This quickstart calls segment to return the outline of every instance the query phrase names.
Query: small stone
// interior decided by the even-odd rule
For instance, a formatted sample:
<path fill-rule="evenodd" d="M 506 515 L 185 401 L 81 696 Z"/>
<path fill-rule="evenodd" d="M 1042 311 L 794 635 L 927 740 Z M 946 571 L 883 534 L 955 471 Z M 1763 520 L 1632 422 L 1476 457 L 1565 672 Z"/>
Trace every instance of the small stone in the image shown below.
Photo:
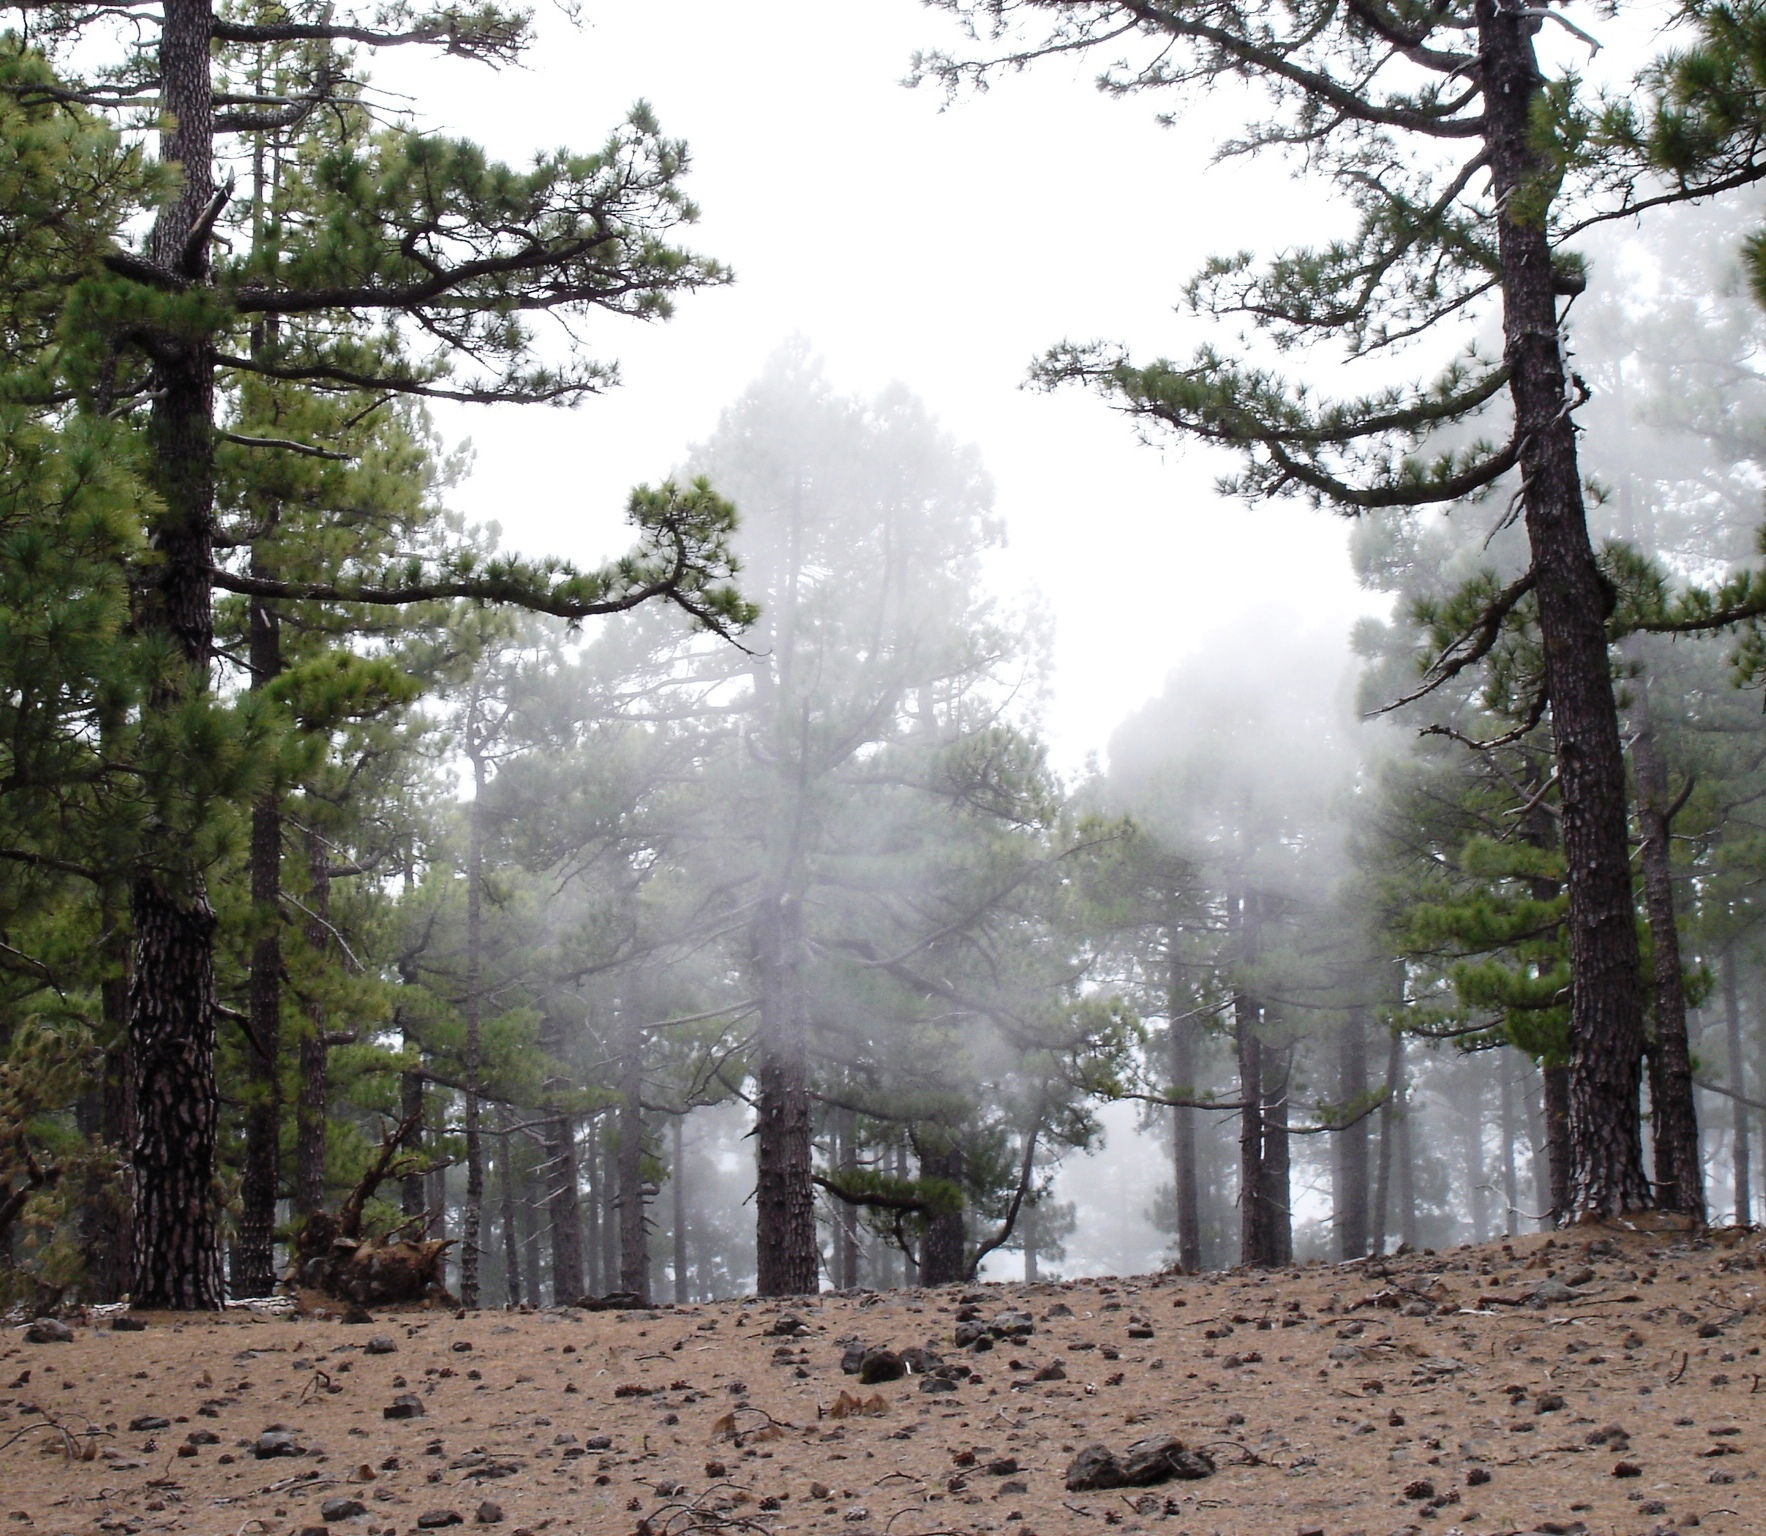
<path fill-rule="evenodd" d="M 1407 1484 L 1403 1491 L 1403 1495 L 1406 1499 L 1421 1501 L 1435 1498 L 1437 1491 L 1433 1482 L 1425 1479 L 1419 1479 Z"/>
<path fill-rule="evenodd" d="M 369 1355 L 383 1355 L 396 1352 L 397 1347 L 396 1343 L 391 1336 L 384 1334 L 376 1334 L 368 1339 L 364 1346 L 364 1354 Z"/>
<path fill-rule="evenodd" d="M 135 1332 L 146 1331 L 149 1325 L 145 1320 L 130 1314 L 120 1314 L 112 1320 L 110 1327 L 112 1332 Z"/>
<path fill-rule="evenodd" d="M 346 1309 L 340 1321 L 347 1325 L 357 1325 L 372 1324 L 375 1320 L 371 1314 L 362 1306 L 358 1303 L 352 1302 Z"/>
<path fill-rule="evenodd" d="M 293 1433 L 283 1430 L 266 1430 L 252 1443 L 252 1454 L 259 1459 L 300 1456 L 306 1454 Z"/>
<path fill-rule="evenodd" d="M 438 1529 L 464 1523 L 463 1517 L 457 1510 L 446 1509 L 424 1512 L 417 1517 L 416 1524 L 419 1529 Z"/>
<path fill-rule="evenodd" d="M 502 1506 L 495 1501 L 485 1500 L 476 1508 L 474 1519 L 477 1524 L 500 1524 L 506 1517 Z"/>
<path fill-rule="evenodd" d="M 164 1416 L 154 1415 L 141 1415 L 131 1420 L 128 1426 L 131 1432 L 146 1432 L 164 1430 L 170 1428 L 170 1420 Z"/>
<path fill-rule="evenodd" d="M 383 1418 L 390 1420 L 413 1419 L 423 1417 L 425 1413 L 424 1405 L 419 1397 L 411 1393 L 402 1393 L 394 1398 L 393 1402 L 383 1409 Z"/>
<path fill-rule="evenodd" d="M 1491 1481 L 1492 1474 L 1486 1467 L 1474 1466 L 1467 1471 L 1465 1479 L 1467 1485 L 1473 1487 L 1485 1485 Z"/>
<path fill-rule="evenodd" d="M 322 1503 L 320 1511 L 322 1519 L 328 1523 L 342 1521 L 366 1515 L 366 1507 L 360 1500 L 346 1497 L 332 1497 Z"/>
<path fill-rule="evenodd" d="M 1541 1393 L 1535 1400 L 1533 1412 L 1537 1415 L 1561 1411 L 1566 1407 L 1566 1401 L 1562 1395 L 1554 1392 Z"/>
<path fill-rule="evenodd" d="M 1640 1465 L 1629 1461 L 1620 1461 L 1613 1466 L 1612 1475 L 1616 1478 L 1632 1478 L 1642 1476 L 1642 1469 Z"/>
<path fill-rule="evenodd" d="M 1122 1468 L 1116 1457 L 1103 1444 L 1095 1444 L 1082 1449 L 1068 1466 L 1065 1477 L 1065 1486 L 1070 1491 L 1100 1491 L 1123 1486 Z"/>

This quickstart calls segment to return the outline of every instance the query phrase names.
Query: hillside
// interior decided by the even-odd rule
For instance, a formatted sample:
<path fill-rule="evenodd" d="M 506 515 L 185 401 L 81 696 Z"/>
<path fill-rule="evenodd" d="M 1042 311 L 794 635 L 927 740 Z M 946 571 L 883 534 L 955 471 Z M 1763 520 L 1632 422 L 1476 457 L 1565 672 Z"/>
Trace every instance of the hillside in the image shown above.
<path fill-rule="evenodd" d="M 1736 1231 L 1695 1238 L 1603 1230 L 1267 1274 L 1093 1280 L 658 1308 L 641 1312 L 387 1313 L 362 1326 L 332 1315 L 188 1317 L 148 1314 L 139 1332 L 76 1320 L 70 1341 L 34 1343 L 12 1328 L 0 1356 L 0 1517 L 7 1532 L 280 1536 L 315 1529 L 392 1536 L 462 1524 L 509 1536 L 841 1532 L 848 1536 L 1117 1531 L 1267 1536 L 1530 1531 L 1630 1536 L 1696 1527 L 1715 1536 L 1766 1530 L 1760 1416 L 1762 1237 Z M 1069 1491 L 1066 1476 L 1080 1452 L 1167 1435 L 1195 1454 L 1164 1458 L 1190 1474 L 1150 1486 Z M 853 1345 L 934 1351 L 946 1370 L 861 1386 L 842 1359 Z"/>

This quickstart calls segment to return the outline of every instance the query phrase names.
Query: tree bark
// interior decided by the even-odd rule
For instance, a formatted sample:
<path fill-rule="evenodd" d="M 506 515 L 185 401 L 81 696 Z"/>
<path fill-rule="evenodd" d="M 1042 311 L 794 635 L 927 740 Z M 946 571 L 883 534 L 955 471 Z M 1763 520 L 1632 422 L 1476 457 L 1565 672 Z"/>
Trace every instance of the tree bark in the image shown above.
<path fill-rule="evenodd" d="M 505 1276 L 505 1295 L 508 1306 L 519 1307 L 523 1302 L 520 1234 L 518 1217 L 517 1174 L 513 1160 L 514 1144 L 508 1129 L 509 1114 L 506 1107 L 500 1116 L 503 1122 L 498 1131 L 499 1190 Z"/>
<path fill-rule="evenodd" d="M 1289 1123 L 1289 1097 L 1294 1051 L 1292 1043 L 1275 1046 L 1266 1043 L 1263 1049 L 1263 1157 L 1259 1197 L 1265 1209 L 1269 1238 L 1269 1264 L 1279 1267 L 1293 1264 L 1291 1193 L 1292 1150 Z"/>
<path fill-rule="evenodd" d="M 138 1306 L 191 1310 L 219 1309 L 224 1296 L 214 1185 L 218 1102 L 214 1072 L 213 916 L 203 878 L 180 828 L 156 820 L 146 831 L 129 887 L 135 949 L 129 1003 L 137 1137 L 132 1158 L 136 1198 L 133 1299 Z M 137 580 L 134 621 L 139 632 L 166 647 L 165 669 L 150 690 L 144 725 L 146 759 L 174 802 L 181 757 L 174 723 L 184 702 L 207 695 L 214 632 L 210 578 L 213 554 L 213 370 L 210 337 L 171 330 L 151 337 L 153 400 L 146 435 L 151 481 L 160 505 L 151 530 L 152 561 Z M 161 206 L 149 242 L 154 261 L 193 280 L 208 274 L 207 240 L 191 239 L 213 194 L 213 111 L 208 79 L 212 14 L 208 0 L 167 0 L 160 34 L 160 160 L 177 173 L 177 191 Z"/>
<path fill-rule="evenodd" d="M 466 750 L 472 769 L 474 796 L 469 809 L 466 884 L 466 954 L 463 1007 L 464 1029 L 464 1131 L 466 1166 L 466 1195 L 463 1209 L 460 1254 L 460 1298 L 464 1309 L 475 1309 L 479 1305 L 484 1182 L 484 1154 L 482 1141 L 483 1007 L 483 887 L 485 848 L 485 794 L 487 782 L 486 758 L 480 735 L 480 700 L 475 693 L 469 708 Z"/>
<path fill-rule="evenodd" d="M 1402 1114 L 1405 1039 L 1401 1030 L 1393 1029 L 1389 1038 L 1383 1100 L 1379 1115 L 1380 1133 L 1370 1234 L 1370 1253 L 1383 1253 L 1390 1228 L 1390 1196 L 1397 1123 Z"/>
<path fill-rule="evenodd" d="M 1570 1212 L 1614 1215 L 1652 1203 L 1642 1164 L 1638 1109 L 1644 1036 L 1638 985 L 1639 964 L 1628 856 L 1625 775 L 1605 629 L 1613 598 L 1589 541 L 1557 308 L 1556 277 L 1543 210 L 1553 172 L 1539 149 L 1533 110 L 1543 83 L 1531 41 L 1539 22 L 1523 8 L 1479 0 L 1476 9 L 1488 160 L 1497 209 L 1498 275 L 1502 291 L 1504 336 L 1529 542 L 1558 774 L 1569 908 L 1568 933 L 1572 977 L 1569 1083 L 1570 1135 L 1574 1158 Z"/>
<path fill-rule="evenodd" d="M 811 1118 L 801 972 L 802 918 L 800 898 L 777 890 L 756 920 L 756 961 L 760 1016 L 757 1034 L 757 1290 L 762 1297 L 812 1294 L 820 1288 L 813 1202 Z"/>
<path fill-rule="evenodd" d="M 1574 1189 L 1574 1163 L 1571 1142 L 1571 1072 L 1568 1064 L 1548 1062 L 1542 1065 L 1542 1077 L 1546 1154 L 1550 1204 L 1544 1223 L 1547 1228 L 1563 1225 L 1573 1207 Z"/>
<path fill-rule="evenodd" d="M 1502 1231 L 1505 1235 L 1514 1236 L 1519 1232 L 1519 1187 L 1515 1150 L 1519 1135 L 1514 1094 L 1514 1072 L 1516 1056 L 1512 1050 L 1506 1049 L 1499 1054 L 1499 1130 L 1501 1146 L 1501 1167 L 1504 1208 Z"/>
<path fill-rule="evenodd" d="M 685 1114 L 670 1116 L 671 1161 L 670 1170 L 671 1200 L 672 1251 L 671 1263 L 674 1299 L 677 1305 L 687 1305 L 691 1300 L 689 1277 L 684 1139 Z"/>
<path fill-rule="evenodd" d="M 557 1107 L 564 1085 L 558 1077 L 548 1078 L 544 1142 L 547 1211 L 550 1235 L 550 1258 L 553 1304 L 567 1305 L 587 1293 L 583 1263 L 583 1235 L 575 1120 Z"/>
<path fill-rule="evenodd" d="M 959 1283 L 965 1276 L 966 1221 L 964 1207 L 959 1198 L 956 1203 L 939 1207 L 927 1219 L 921 1253 L 920 1285 L 935 1286 Z M 924 1138 L 916 1137 L 921 1178 L 936 1179 L 962 1190 L 966 1171 L 966 1157 L 960 1138 L 943 1128 L 931 1127 Z"/>

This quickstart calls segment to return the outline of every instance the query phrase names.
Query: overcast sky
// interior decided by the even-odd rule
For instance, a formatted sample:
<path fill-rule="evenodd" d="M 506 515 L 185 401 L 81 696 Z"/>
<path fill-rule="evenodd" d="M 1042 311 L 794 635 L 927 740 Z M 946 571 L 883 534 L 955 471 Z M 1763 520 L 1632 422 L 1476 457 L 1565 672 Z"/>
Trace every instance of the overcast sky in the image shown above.
<path fill-rule="evenodd" d="M 375 78 L 409 92 L 424 127 L 471 136 L 518 163 L 538 148 L 594 148 L 635 99 L 650 101 L 666 133 L 687 139 L 693 157 L 688 189 L 703 211 L 689 243 L 735 269 L 732 287 L 685 298 L 674 320 L 654 327 L 610 319 L 589 333 L 598 355 L 619 358 L 625 385 L 568 413 L 536 408 L 448 412 L 444 431 L 473 438 L 478 469 L 457 499 L 472 516 L 499 520 L 512 547 L 594 561 L 628 542 L 616 521 L 630 485 L 662 479 L 791 334 L 806 336 L 840 391 L 867 394 L 896 379 L 924 398 L 954 436 L 977 445 L 996 484 L 1011 543 L 1001 582 L 1039 589 L 1056 619 L 1057 673 L 1046 724 L 1062 763 L 1074 767 L 1212 631 L 1246 608 L 1292 610 L 1295 636 L 1338 638 L 1366 602 L 1349 577 L 1342 522 L 1291 504 L 1248 508 L 1212 494 L 1219 460 L 1144 444 L 1102 402 L 1073 390 L 1050 396 L 1021 388 L 1030 360 L 1059 340 L 1127 339 L 1140 355 L 1182 354 L 1196 331 L 1173 313 L 1186 276 L 1211 252 L 1316 239 L 1319 213 L 1276 163 L 1208 169 L 1209 148 L 1237 113 L 1225 97 L 1170 130 L 1155 124 L 1153 100 L 1110 101 L 1096 94 L 1083 67 L 1051 64 L 948 106 L 935 88 L 903 88 L 913 50 L 951 39 L 949 21 L 912 0 L 587 0 L 580 28 L 546 13 L 530 66 L 497 74 L 455 61 L 421 68 L 383 58 Z"/>

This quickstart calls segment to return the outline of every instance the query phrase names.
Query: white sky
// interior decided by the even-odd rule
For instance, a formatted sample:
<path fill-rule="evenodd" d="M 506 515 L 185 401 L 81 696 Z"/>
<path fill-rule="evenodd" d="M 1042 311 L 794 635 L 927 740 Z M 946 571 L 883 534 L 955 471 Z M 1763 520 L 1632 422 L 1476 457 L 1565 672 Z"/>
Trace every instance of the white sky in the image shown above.
<path fill-rule="evenodd" d="M 1217 460 L 1144 444 L 1098 400 L 1075 390 L 1044 396 L 1020 387 L 1030 360 L 1057 340 L 1128 340 L 1140 356 L 1184 354 L 1194 324 L 1173 314 L 1184 280 L 1211 252 L 1316 240 L 1318 214 L 1275 163 L 1206 169 L 1210 147 L 1238 115 L 1228 99 L 1169 131 L 1152 122 L 1160 101 L 1102 99 L 1082 67 L 1051 63 L 946 108 L 937 89 L 901 87 L 913 50 L 949 39 L 949 21 L 911 0 L 588 0 L 581 29 L 542 15 L 542 42 L 527 67 L 498 74 L 457 62 L 376 61 L 376 82 L 411 92 L 421 125 L 475 138 L 513 162 L 560 144 L 590 150 L 640 96 L 693 152 L 688 189 L 703 211 L 688 243 L 734 268 L 735 285 L 684 299 L 674 320 L 655 327 L 609 320 L 590 336 L 600 356 L 620 359 L 624 386 L 567 414 L 540 408 L 448 411 L 442 429 L 477 445 L 477 473 L 456 499 L 471 516 L 498 519 L 515 549 L 597 561 L 629 542 L 617 520 L 630 485 L 662 479 L 790 334 L 805 335 L 840 391 L 867 394 L 897 379 L 924 398 L 956 438 L 976 444 L 995 481 L 1011 544 L 1000 580 L 1043 592 L 1056 617 L 1056 675 L 1046 725 L 1061 764 L 1074 767 L 1215 628 L 1246 608 L 1292 607 L 1294 634 L 1341 633 L 1368 602 L 1349 576 L 1341 522 L 1290 504 L 1251 509 L 1213 496 Z"/>

